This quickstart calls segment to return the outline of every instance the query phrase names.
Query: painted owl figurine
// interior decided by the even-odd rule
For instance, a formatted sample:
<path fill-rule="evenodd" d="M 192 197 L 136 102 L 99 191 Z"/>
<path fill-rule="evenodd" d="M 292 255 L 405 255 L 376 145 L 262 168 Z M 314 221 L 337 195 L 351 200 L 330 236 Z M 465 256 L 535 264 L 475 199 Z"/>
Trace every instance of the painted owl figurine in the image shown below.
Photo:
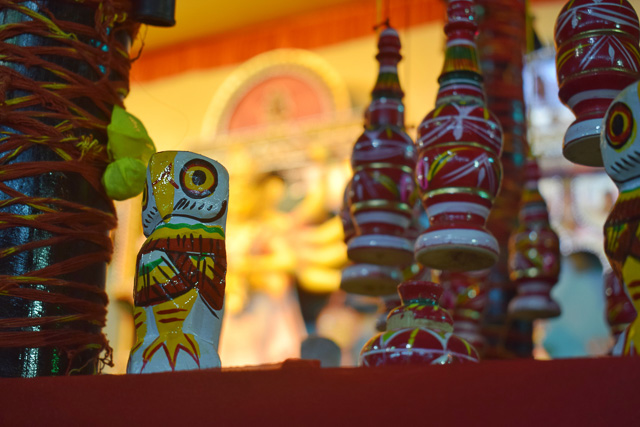
<path fill-rule="evenodd" d="M 613 101 L 605 115 L 601 137 L 601 150 L 605 169 L 620 191 L 618 198 L 604 226 L 605 238 L 605 252 L 616 275 L 626 287 L 631 301 L 638 313 L 640 309 L 640 135 L 638 131 L 640 116 L 639 81 L 625 88 Z M 640 319 L 636 318 L 622 334 L 613 350 L 613 355 L 640 355 Z"/>
<path fill-rule="evenodd" d="M 154 154 L 149 162 L 143 199 L 142 223 L 146 240 L 138 254 L 134 290 L 134 317 L 136 340 L 131 352 L 127 369 L 127 373 L 145 373 L 219 367 L 218 344 L 223 313 L 226 269 L 225 230 L 227 211 L 229 175 L 222 165 L 204 156 L 184 151 L 167 151 Z"/>

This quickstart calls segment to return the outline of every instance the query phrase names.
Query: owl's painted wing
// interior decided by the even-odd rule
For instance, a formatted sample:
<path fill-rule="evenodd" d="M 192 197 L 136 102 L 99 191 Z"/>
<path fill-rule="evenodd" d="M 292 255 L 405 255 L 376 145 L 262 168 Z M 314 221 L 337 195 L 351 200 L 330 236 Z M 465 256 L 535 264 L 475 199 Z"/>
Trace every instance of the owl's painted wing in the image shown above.
<path fill-rule="evenodd" d="M 225 283 L 227 264 L 225 245 L 225 241 L 217 239 L 204 239 L 203 244 L 205 247 L 201 253 L 189 253 L 189 259 L 193 273 L 193 284 L 207 305 L 212 311 L 221 309 L 224 301 Z"/>
<path fill-rule="evenodd" d="M 136 306 L 144 306 L 153 305 L 176 298 L 191 289 L 196 288 L 203 299 L 212 311 L 221 309 L 223 304 L 227 263 L 226 258 L 225 243 L 223 239 L 207 238 L 201 238 L 183 235 L 178 235 L 174 237 L 152 240 L 146 243 L 141 250 L 141 256 L 139 260 L 138 275 L 134 297 Z"/>
<path fill-rule="evenodd" d="M 180 262 L 180 257 L 172 256 L 173 254 L 161 249 L 153 249 L 146 247 L 147 251 L 141 253 L 138 261 L 136 282 L 134 289 L 134 302 L 137 307 L 143 307 L 156 305 L 166 301 L 172 300 L 182 295 L 193 288 L 185 276 L 185 272 L 178 268 L 176 261 Z"/>

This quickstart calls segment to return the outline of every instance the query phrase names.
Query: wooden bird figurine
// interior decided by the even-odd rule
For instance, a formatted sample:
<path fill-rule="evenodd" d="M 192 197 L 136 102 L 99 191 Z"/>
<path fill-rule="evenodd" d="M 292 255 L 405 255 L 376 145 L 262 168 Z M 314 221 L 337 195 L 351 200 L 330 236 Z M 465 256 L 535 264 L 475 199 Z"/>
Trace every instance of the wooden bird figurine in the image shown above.
<path fill-rule="evenodd" d="M 145 373 L 204 368 L 220 367 L 218 344 L 223 311 L 226 269 L 225 232 L 228 198 L 228 173 L 222 165 L 201 155 L 180 151 L 168 151 L 154 154 L 149 162 L 143 198 L 142 222 L 146 240 L 138 254 L 134 290 L 134 317 L 136 340 L 131 352 L 127 369 L 127 373 Z"/>
<path fill-rule="evenodd" d="M 632 303 L 637 312 L 640 308 L 640 136 L 638 132 L 638 124 L 640 120 L 640 104 L 638 87 L 639 81 L 625 88 L 613 101 L 604 118 L 600 147 L 606 172 L 618 187 L 620 194 L 604 226 L 605 238 L 605 252 L 617 277 L 626 287 Z M 613 355 L 640 355 L 640 319 L 636 318 L 622 334 L 613 350 Z"/>

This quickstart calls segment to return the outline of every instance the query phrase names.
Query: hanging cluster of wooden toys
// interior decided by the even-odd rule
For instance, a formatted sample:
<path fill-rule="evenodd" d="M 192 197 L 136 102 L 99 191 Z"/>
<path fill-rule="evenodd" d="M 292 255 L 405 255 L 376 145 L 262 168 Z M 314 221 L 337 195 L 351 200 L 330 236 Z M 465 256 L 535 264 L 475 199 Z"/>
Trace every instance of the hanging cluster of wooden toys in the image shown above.
<path fill-rule="evenodd" d="M 346 195 L 347 203 L 356 233 L 348 242 L 347 256 L 354 262 L 379 265 L 402 266 L 410 264 L 413 260 L 412 242 L 406 236 L 413 214 L 412 198 L 415 191 L 415 180 L 413 175 L 416 159 L 414 143 L 404 129 L 404 106 L 402 100 L 404 95 L 399 82 L 397 65 L 401 59 L 399 34 L 392 28 L 385 28 L 380 34 L 377 59 L 380 65 L 378 77 L 372 93 L 372 100 L 365 114 L 365 130 L 355 143 L 351 158 L 353 176 Z"/>
<path fill-rule="evenodd" d="M 640 78 L 640 25 L 636 12 L 627 0 L 572 0 L 565 5 L 557 18 L 555 30 L 556 54 L 556 66 L 559 85 L 559 98 L 576 114 L 576 121 L 567 129 L 562 150 L 566 158 L 575 163 L 590 166 L 602 166 L 621 192 L 604 226 L 604 249 L 616 277 L 607 277 L 608 318 L 613 333 L 620 336 L 612 352 L 617 355 L 640 355 L 640 319 L 634 319 L 630 309 L 625 303 L 625 296 L 619 287 L 619 282 L 625 286 L 636 311 L 640 308 L 640 253 L 637 249 L 640 218 L 640 140 L 637 133 L 640 106 L 638 86 Z"/>
<path fill-rule="evenodd" d="M 550 294 L 552 286 L 558 281 L 560 269 L 560 258 L 559 239 L 549 222 L 549 215 L 545 201 L 538 189 L 538 182 L 540 174 L 536 160 L 532 156 L 527 161 L 525 167 L 525 182 L 522 195 L 518 226 L 511 236 L 509 243 L 509 265 L 510 279 L 517 287 L 517 294 L 511 301 L 509 305 L 509 313 L 513 317 L 530 321 L 541 318 L 557 317 L 561 314 L 560 306 L 552 299 Z"/>
<path fill-rule="evenodd" d="M 478 39 L 480 61 L 484 76 L 488 107 L 495 113 L 502 127 L 504 144 L 501 159 L 504 172 L 502 187 L 488 219 L 488 227 L 498 240 L 500 251 L 500 257 L 490 274 L 486 284 L 488 297 L 482 329 L 487 343 L 486 357 L 496 358 L 513 357 L 531 357 L 533 347 L 531 333 L 533 319 L 559 315 L 559 307 L 554 306 L 552 311 L 548 306 L 553 304 L 547 295 L 549 287 L 557 281 L 560 255 L 557 237 L 547 222 L 542 225 L 542 218 L 548 218 L 545 201 L 537 190 L 538 173 L 535 159 L 528 146 L 522 72 L 527 34 L 527 17 L 525 1 L 487 0 L 478 0 L 480 33 Z M 547 306 L 548 311 L 525 309 L 535 302 Z M 524 234 L 527 230 L 541 228 L 545 229 L 547 234 Z M 527 288 L 530 297 L 516 296 L 517 288 L 522 293 Z M 536 215 L 530 215 L 532 208 L 536 211 Z M 553 235 L 550 241 L 542 239 Z M 555 278 L 548 277 L 555 274 Z"/>
<path fill-rule="evenodd" d="M 555 25 L 556 60 L 556 68 L 559 87 L 558 95 L 562 102 L 574 112 L 576 119 L 567 130 L 564 138 L 563 153 L 566 158 L 575 163 L 588 166 L 603 166 L 603 160 L 600 150 L 600 137 L 604 115 L 608 107 L 619 92 L 639 78 L 640 60 L 638 49 L 640 34 L 636 12 L 627 0 L 574 0 L 565 4 L 558 17 Z"/>
<path fill-rule="evenodd" d="M 404 276 L 403 271 L 413 263 L 413 243 L 410 237 L 410 228 L 414 220 L 415 180 L 413 175 L 416 159 L 416 151 L 413 141 L 405 131 L 403 94 L 398 75 L 398 64 L 401 59 L 399 34 L 392 28 L 388 27 L 381 31 L 378 44 L 379 51 L 376 58 L 379 63 L 379 72 L 372 94 L 372 99 L 365 113 L 365 129 L 354 145 L 351 160 L 354 176 L 347 186 L 341 215 L 345 232 L 345 241 L 348 245 L 347 255 L 354 263 L 343 270 L 341 288 L 345 291 L 361 295 L 382 296 L 395 294 L 398 286 Z"/>
<path fill-rule="evenodd" d="M 449 0 L 447 9 L 448 21 L 445 27 L 447 46 L 436 107 L 419 126 L 418 157 L 415 172 L 420 199 L 429 219 L 429 226 L 417 238 L 414 246 L 415 258 L 419 264 L 440 270 L 461 272 L 484 269 L 494 264 L 498 257 L 498 243 L 485 227 L 485 222 L 500 186 L 501 175 L 500 156 L 502 141 L 500 126 L 485 106 L 482 79 L 477 61 L 475 38 L 477 27 L 474 2 L 469 0 Z M 404 281 L 399 288 L 403 305 L 390 312 L 385 331 L 372 338 L 361 351 L 361 362 L 367 366 L 384 364 L 409 363 L 448 363 L 479 360 L 476 349 L 455 333 L 453 319 L 438 303 L 443 290 L 442 285 L 424 280 Z M 465 281 L 463 290 L 456 281 L 456 290 L 461 301 L 458 305 L 458 324 L 465 334 L 481 345 L 482 341 L 476 326 L 483 299 L 478 284 Z M 477 309 L 474 315 L 469 316 L 471 306 Z"/>

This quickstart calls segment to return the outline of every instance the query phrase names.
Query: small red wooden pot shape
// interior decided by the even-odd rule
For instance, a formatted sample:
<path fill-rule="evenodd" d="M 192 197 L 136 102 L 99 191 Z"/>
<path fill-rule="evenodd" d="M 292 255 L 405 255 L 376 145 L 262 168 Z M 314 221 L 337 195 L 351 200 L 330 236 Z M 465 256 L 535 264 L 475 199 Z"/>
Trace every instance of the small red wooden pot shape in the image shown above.
<path fill-rule="evenodd" d="M 625 291 L 624 286 L 617 277 L 614 271 L 610 270 L 604 274 L 604 278 L 606 305 L 606 318 L 615 343 L 627 326 L 636 319 L 637 315 L 636 311 L 628 296 Z"/>
<path fill-rule="evenodd" d="M 603 166 L 600 150 L 600 136 L 603 117 L 611 102 L 621 90 L 640 78 L 640 56 L 638 45 L 640 38 L 640 28 L 637 14 L 627 0 L 571 0 L 563 8 L 558 16 L 555 27 L 556 65 L 559 88 L 559 99 L 574 112 L 576 119 L 568 128 L 564 137 L 563 154 L 569 160 L 578 164 L 590 166 Z"/>
<path fill-rule="evenodd" d="M 443 290 L 439 284 L 427 281 L 405 281 L 399 285 L 398 289 L 403 304 L 389 312 L 386 331 L 377 334 L 366 343 L 360 354 L 360 365 L 365 366 L 377 366 L 423 364 L 445 364 L 471 362 L 478 362 L 479 358 L 474 348 L 466 341 L 453 334 L 453 321 L 450 314 L 439 306 L 438 302 Z"/>
<path fill-rule="evenodd" d="M 481 330 L 483 313 L 486 305 L 487 295 L 486 283 L 489 274 L 489 270 L 481 270 L 472 272 L 455 272 L 445 271 L 441 272 L 440 277 L 441 284 L 450 292 L 453 298 L 452 307 L 448 310 L 452 313 L 454 324 L 454 332 L 460 337 L 466 340 L 482 355 L 485 344 L 485 340 Z"/>

